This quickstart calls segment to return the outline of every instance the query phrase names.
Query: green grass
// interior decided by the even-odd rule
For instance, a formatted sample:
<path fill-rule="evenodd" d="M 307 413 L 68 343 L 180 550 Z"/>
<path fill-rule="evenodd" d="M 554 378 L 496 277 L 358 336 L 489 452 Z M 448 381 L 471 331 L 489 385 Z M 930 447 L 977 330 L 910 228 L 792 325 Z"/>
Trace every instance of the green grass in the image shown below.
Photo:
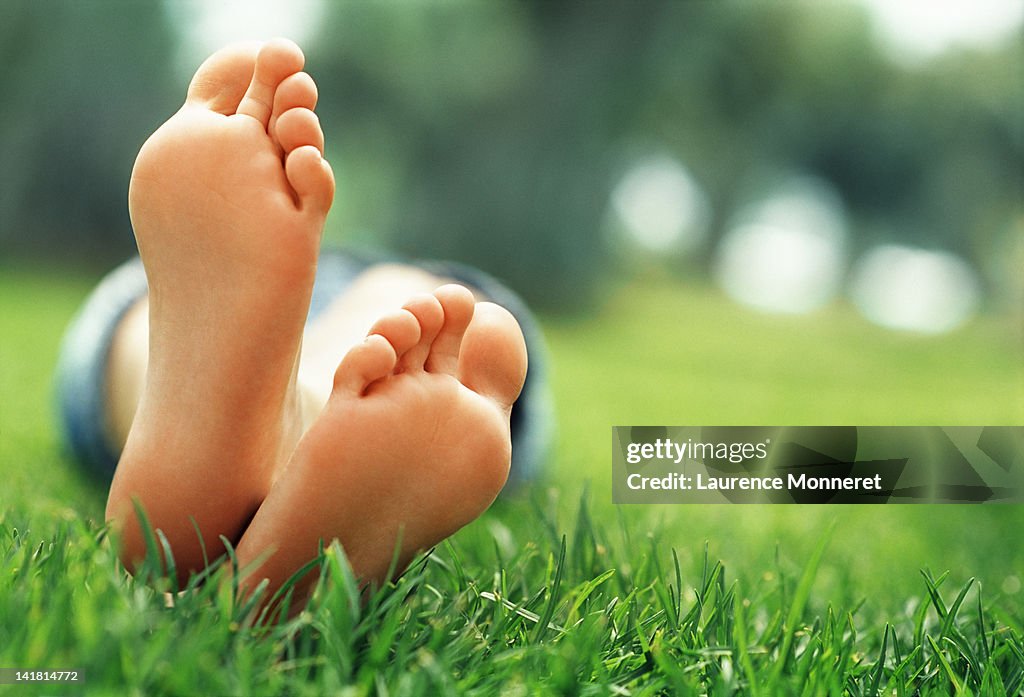
<path fill-rule="evenodd" d="M 49 381 L 60 333 L 92 279 L 2 269 L 0 284 L 0 668 L 77 668 L 88 680 L 80 688 L 0 686 L 0 694 L 218 695 L 651 694 L 833 695 L 1024 695 L 1024 551 L 1022 506 L 611 506 L 610 501 L 610 426 L 637 424 L 1018 424 L 1024 422 L 1024 369 L 1017 337 L 994 318 L 947 337 L 924 339 L 875 330 L 843 306 L 811 318 L 774 318 L 743 312 L 702 286 L 662 282 L 618 288 L 600 314 L 580 320 L 547 319 L 561 440 L 548 479 L 507 498 L 362 606 L 340 549 L 328 549 L 318 594 L 308 610 L 289 621 L 254 627 L 223 583 L 199 585 L 167 607 L 165 578 L 130 579 L 120 567 L 101 526 L 104 491 L 81 475 L 59 450 L 50 415 Z"/>

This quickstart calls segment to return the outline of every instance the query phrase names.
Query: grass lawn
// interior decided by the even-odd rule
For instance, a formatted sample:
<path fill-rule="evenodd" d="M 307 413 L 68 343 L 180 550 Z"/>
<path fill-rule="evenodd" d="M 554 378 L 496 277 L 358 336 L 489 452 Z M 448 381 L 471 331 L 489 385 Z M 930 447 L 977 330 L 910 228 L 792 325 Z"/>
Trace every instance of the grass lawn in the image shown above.
<path fill-rule="evenodd" d="M 610 505 L 611 425 L 1024 424 L 1024 373 L 1019 334 L 991 318 L 944 338 L 924 338 L 883 332 L 842 306 L 810 318 L 778 318 L 746 313 L 703 286 L 657 281 L 614 289 L 600 314 L 578 319 L 547 317 L 560 440 L 547 478 L 526 491 L 514 492 L 364 605 L 358 604 L 341 550 L 328 549 L 322 583 L 311 607 L 290 621 L 254 627 L 223 584 L 206 583 L 167 608 L 157 572 L 148 585 L 126 577 L 101 530 L 104 487 L 83 477 L 60 452 L 52 424 L 49 381 L 61 331 L 94 279 L 0 267 L 0 668 L 81 670 L 86 681 L 76 686 L 0 686 L 1 694 L 192 695 L 678 694 L 745 695 L 1024 695 L 1024 506 L 615 506 Z"/>

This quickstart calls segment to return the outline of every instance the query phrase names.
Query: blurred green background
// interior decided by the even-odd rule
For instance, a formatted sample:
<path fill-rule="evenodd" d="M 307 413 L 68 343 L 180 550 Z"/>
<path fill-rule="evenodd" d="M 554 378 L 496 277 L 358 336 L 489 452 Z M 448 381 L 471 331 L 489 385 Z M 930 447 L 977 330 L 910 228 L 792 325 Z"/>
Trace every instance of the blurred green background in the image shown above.
<path fill-rule="evenodd" d="M 610 426 L 634 424 L 1024 424 L 1024 47 L 1021 40 L 1022 1 L 902 4 L 896 12 L 877 2 L 234 2 L 103 0 L 77 2 L 13 0 L 0 4 L 0 153 L 0 454 L 1 496 L 52 514 L 101 516 L 103 486 L 86 481 L 59 450 L 49 411 L 49 379 L 62 327 L 101 274 L 135 252 L 126 206 L 127 182 L 138 146 L 181 102 L 188 77 L 205 55 L 229 39 L 287 34 L 301 41 L 321 93 L 320 115 L 340 187 L 325 237 L 328 244 L 390 249 L 409 256 L 460 259 L 500 276 L 537 308 L 549 341 L 560 439 L 548 479 L 534 493 L 559 497 L 568 511 L 588 485 L 601 517 L 615 521 L 610 501 Z M 858 595 L 880 587 L 884 571 L 892 605 L 918 584 L 916 568 L 927 565 L 981 575 L 997 593 L 1020 598 L 1022 507 L 730 507 L 646 507 L 625 512 L 634 531 L 659 529 L 690 558 L 711 538 L 715 554 L 747 568 L 770 568 L 775 540 L 798 560 L 830 517 L 843 521 L 831 561 Z M 499 507 L 488 531 L 510 522 Z"/>
<path fill-rule="evenodd" d="M 943 3 L 817 2 L 357 2 L 49 1 L 13 0 L 0 7 L 0 48 L 3 52 L 0 148 L 8 165 L 0 174 L 0 257 L 72 262 L 102 271 L 134 252 L 124 196 L 133 158 L 144 138 L 180 104 L 188 77 L 204 56 L 230 39 L 289 32 L 302 42 L 321 91 L 320 112 L 340 186 L 327 241 L 465 261 L 500 274 L 537 306 L 578 313 L 602 298 L 610 274 L 646 274 L 651 265 L 716 282 L 740 300 L 783 313 L 816 310 L 847 291 L 868 316 L 899 327 L 939 332 L 981 311 L 1020 312 L 1024 242 L 1021 196 L 1024 172 L 1022 3 L 1018 0 Z M 887 293 L 903 304 L 899 317 L 884 309 Z M 902 247 L 908 254 L 877 254 L 880 245 Z"/>

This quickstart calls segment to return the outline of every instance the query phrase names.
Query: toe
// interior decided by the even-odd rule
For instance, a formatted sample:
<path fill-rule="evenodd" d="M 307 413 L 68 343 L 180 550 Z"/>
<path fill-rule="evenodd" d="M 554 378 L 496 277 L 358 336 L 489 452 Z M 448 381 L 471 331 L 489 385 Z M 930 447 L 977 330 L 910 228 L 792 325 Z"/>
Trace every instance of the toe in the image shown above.
<path fill-rule="evenodd" d="M 285 153 L 289 153 L 293 150 L 304 145 L 314 146 L 322 155 L 324 146 L 324 138 L 318 117 L 313 111 L 302 107 L 297 107 L 287 111 L 278 119 L 274 128 L 278 142 Z"/>
<path fill-rule="evenodd" d="M 188 88 L 186 103 L 202 106 L 216 112 L 227 115 L 235 113 L 253 77 L 257 54 L 261 45 L 257 42 L 244 42 L 230 45 L 218 51 L 204 61 L 197 70 Z"/>
<path fill-rule="evenodd" d="M 409 350 L 416 345 L 420 338 L 420 323 L 410 311 L 403 309 L 396 312 L 386 315 L 377 321 L 370 330 L 369 334 L 382 336 L 389 341 L 395 351 L 396 355 L 400 358 Z"/>
<path fill-rule="evenodd" d="M 298 196 L 300 209 L 311 210 L 320 214 L 326 214 L 332 202 L 334 193 L 334 178 L 330 165 L 322 156 L 319 150 L 314 145 L 303 145 L 291 151 L 287 157 L 285 164 L 286 175 L 290 185 Z"/>
<path fill-rule="evenodd" d="M 428 294 L 422 294 L 416 296 L 404 305 L 404 309 L 411 313 L 416 319 L 420 328 L 420 334 L 418 342 L 403 355 L 398 364 L 398 372 L 404 372 L 413 371 L 422 369 L 431 349 L 431 345 L 443 325 L 444 319 L 444 312 L 440 303 L 434 295 Z"/>
<path fill-rule="evenodd" d="M 508 409 L 517 399 L 524 383 L 527 367 L 527 354 L 525 342 L 519 324 L 507 310 L 493 303 L 483 302 L 477 304 L 472 320 L 465 332 L 459 357 L 458 374 L 460 381 L 470 389 L 494 400 Z"/>
<path fill-rule="evenodd" d="M 296 108 L 315 109 L 318 98 L 318 93 L 316 85 L 313 79 L 307 72 L 297 72 L 287 77 L 279 84 L 275 93 L 270 125 L 270 132 L 276 132 L 275 125 L 278 118 L 288 110 Z"/>
<path fill-rule="evenodd" d="M 304 61 L 303 53 L 293 42 L 283 39 L 276 39 L 266 43 L 261 47 L 257 56 L 252 79 L 237 109 L 237 113 L 249 116 L 260 122 L 264 128 L 268 128 L 277 89 L 283 80 L 289 76 L 301 71 Z"/>
<path fill-rule="evenodd" d="M 472 293 L 463 286 L 451 284 L 440 287 L 434 292 L 444 311 L 444 321 L 441 329 L 432 344 L 425 366 L 427 371 L 455 375 L 458 365 L 458 358 L 464 334 L 473 316 L 475 302 Z"/>
<path fill-rule="evenodd" d="M 362 395 L 373 382 L 391 374 L 396 364 L 396 354 L 394 348 L 382 335 L 370 334 L 364 342 L 350 349 L 341 362 L 334 375 L 334 389 Z"/>

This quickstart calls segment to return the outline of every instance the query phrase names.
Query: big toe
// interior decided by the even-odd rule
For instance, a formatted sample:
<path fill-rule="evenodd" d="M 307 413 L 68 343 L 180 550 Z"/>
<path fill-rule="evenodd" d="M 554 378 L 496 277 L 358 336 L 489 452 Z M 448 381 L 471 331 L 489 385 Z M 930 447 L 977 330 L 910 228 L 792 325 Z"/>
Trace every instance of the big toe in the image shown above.
<path fill-rule="evenodd" d="M 197 104 L 226 115 L 235 113 L 252 79 L 257 56 L 260 46 L 259 42 L 244 42 L 233 44 L 219 50 L 204 61 L 197 70 L 189 86 L 186 101 L 190 104 Z"/>
<path fill-rule="evenodd" d="M 521 392 L 527 371 L 527 352 L 524 338 L 517 320 L 504 308 L 489 302 L 482 302 L 477 304 L 471 321 L 463 336 L 458 366 L 458 375 L 461 382 L 473 391 L 490 398 L 505 408 L 510 408 Z"/>

